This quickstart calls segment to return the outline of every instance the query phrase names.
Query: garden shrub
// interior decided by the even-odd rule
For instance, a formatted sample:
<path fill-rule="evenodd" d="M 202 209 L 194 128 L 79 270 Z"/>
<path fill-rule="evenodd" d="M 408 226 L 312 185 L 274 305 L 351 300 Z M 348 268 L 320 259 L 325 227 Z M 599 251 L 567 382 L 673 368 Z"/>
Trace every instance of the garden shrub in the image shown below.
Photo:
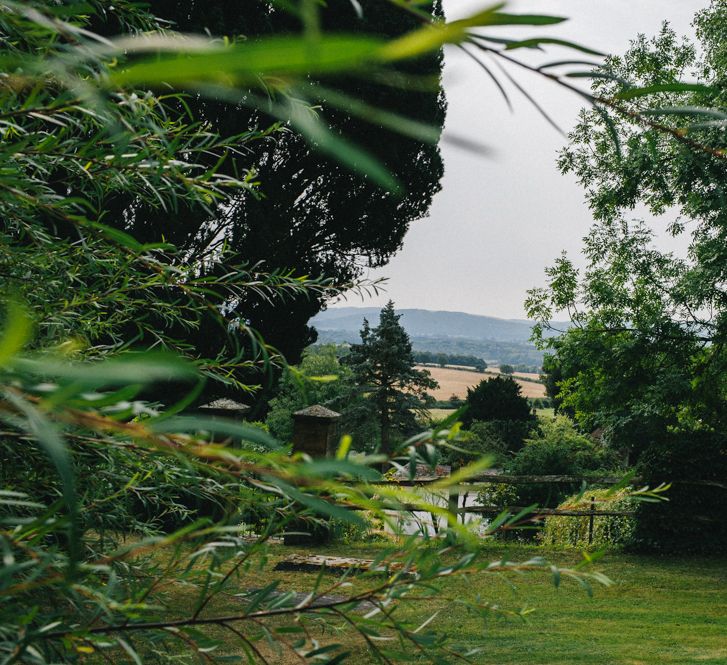
<path fill-rule="evenodd" d="M 466 465 L 483 456 L 493 456 L 493 465 L 500 465 L 505 461 L 507 454 L 507 443 L 503 436 L 498 422 L 474 422 L 468 430 L 460 431 L 456 446 L 465 452 L 461 452 L 457 450 L 451 450 L 448 456 L 448 463 L 455 467 Z"/>
<path fill-rule="evenodd" d="M 334 542 L 346 544 L 382 542 L 389 542 L 395 535 L 386 532 L 384 521 L 379 517 L 368 511 L 360 511 L 359 515 L 363 520 L 365 524 L 356 524 L 339 520 L 332 520 L 331 524 L 332 538 Z"/>
<path fill-rule="evenodd" d="M 589 516 L 578 517 L 570 516 L 549 516 L 545 518 L 544 527 L 540 537 L 543 545 L 565 547 L 588 547 Z M 594 548 L 609 547 L 618 547 L 628 545 L 633 539 L 636 522 L 634 516 L 595 516 L 593 524 L 593 537 L 590 545 Z M 607 489 L 595 489 L 566 498 L 557 508 L 563 510 L 590 510 L 592 498 L 595 498 L 595 510 L 629 511 L 634 509 L 636 501 L 628 496 L 628 490 L 624 489 L 613 492 Z"/>
<path fill-rule="evenodd" d="M 514 449 L 518 449 L 526 437 L 532 434 L 532 423 L 519 421 L 494 420 L 496 421 L 476 421 L 471 424 L 468 429 L 460 431 L 456 444 L 463 452 L 456 450 L 451 450 L 447 458 L 447 463 L 455 467 L 471 463 L 479 457 L 492 456 L 492 466 L 501 467 L 506 464 Z"/>
<path fill-rule="evenodd" d="M 477 503 L 482 506 L 495 507 L 504 509 L 512 507 L 516 505 L 518 500 L 518 494 L 515 486 L 507 483 L 491 483 L 480 490 L 477 494 Z"/>
<path fill-rule="evenodd" d="M 524 446 L 506 466 L 508 472 L 517 475 L 562 475 L 585 476 L 595 473 L 607 472 L 617 467 L 617 460 L 614 452 L 592 438 L 579 433 L 570 419 L 565 416 L 558 416 L 552 420 L 541 421 L 540 430 L 526 440 Z M 519 493 L 522 505 L 554 506 L 579 489 L 580 483 L 569 484 L 565 483 L 557 485 L 530 485 L 519 487 Z"/>

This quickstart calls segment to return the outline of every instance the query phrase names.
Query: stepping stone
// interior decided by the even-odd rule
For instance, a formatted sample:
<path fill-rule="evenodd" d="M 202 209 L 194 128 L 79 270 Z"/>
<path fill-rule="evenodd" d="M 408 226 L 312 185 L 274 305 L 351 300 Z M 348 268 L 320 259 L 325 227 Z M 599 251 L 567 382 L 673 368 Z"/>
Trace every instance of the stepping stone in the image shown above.
<path fill-rule="evenodd" d="M 274 569 L 284 571 L 309 572 L 318 572 L 322 567 L 328 572 L 343 574 L 349 571 L 360 572 L 369 572 L 367 571 L 386 573 L 401 570 L 403 566 L 399 563 L 390 563 L 386 565 L 379 563 L 374 566 L 374 560 L 344 557 L 317 555 L 305 555 L 293 554 L 278 562 Z"/>
<path fill-rule="evenodd" d="M 269 599 L 276 599 L 289 595 L 289 599 L 284 606 L 296 606 L 302 603 L 308 599 L 310 594 L 303 592 L 293 592 L 275 591 L 269 594 Z M 317 607 L 326 606 L 332 603 L 338 604 L 348 600 L 347 596 L 333 594 L 317 596 L 310 604 L 310 607 Z M 375 605 L 369 601 L 361 601 L 355 605 L 355 610 L 369 611 L 375 608 Z M 256 588 L 252 588 L 245 591 L 245 596 L 253 596 L 261 590 Z"/>

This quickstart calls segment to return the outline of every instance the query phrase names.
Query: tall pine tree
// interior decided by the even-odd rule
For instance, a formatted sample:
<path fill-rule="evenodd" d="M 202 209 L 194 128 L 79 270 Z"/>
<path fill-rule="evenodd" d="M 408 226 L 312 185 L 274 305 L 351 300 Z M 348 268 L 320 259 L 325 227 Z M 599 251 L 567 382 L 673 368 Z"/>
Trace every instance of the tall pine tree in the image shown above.
<path fill-rule="evenodd" d="M 428 371 L 416 369 L 410 340 L 406 332 L 399 322 L 400 316 L 395 313 L 393 302 L 389 301 L 381 311 L 379 325 L 373 329 L 365 318 L 361 334 L 361 344 L 352 345 L 350 353 L 345 360 L 352 368 L 357 383 L 365 393 L 379 420 L 380 434 L 380 453 L 391 454 L 393 450 L 393 437 L 397 434 L 406 434 L 416 429 L 415 414 L 425 408 L 432 400 L 426 390 L 439 387 Z"/>

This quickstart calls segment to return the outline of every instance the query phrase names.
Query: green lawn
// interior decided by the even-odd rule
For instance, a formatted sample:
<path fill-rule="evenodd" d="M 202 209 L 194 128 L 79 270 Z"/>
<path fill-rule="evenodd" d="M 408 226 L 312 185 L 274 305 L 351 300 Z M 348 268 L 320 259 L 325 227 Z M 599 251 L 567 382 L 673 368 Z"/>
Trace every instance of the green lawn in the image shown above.
<path fill-rule="evenodd" d="M 441 421 L 455 412 L 455 409 L 433 408 L 428 410 L 429 417 L 434 421 Z M 553 408 L 536 408 L 535 411 L 537 416 L 549 419 L 554 417 L 555 413 Z"/>
<path fill-rule="evenodd" d="M 433 421 L 440 421 L 445 419 L 455 412 L 457 409 L 433 408 L 428 410 L 429 418 Z"/>
<path fill-rule="evenodd" d="M 710 663 L 727 664 L 727 559 L 675 559 L 610 555 L 599 567 L 616 583 L 610 589 L 598 588 L 591 599 L 577 587 L 569 585 L 554 590 L 549 580 L 536 576 L 529 576 L 515 581 L 511 588 L 507 582 L 489 580 L 481 591 L 498 596 L 504 602 L 527 605 L 537 608 L 525 624 L 514 621 L 492 620 L 486 635 L 488 650 L 480 662 L 545 664 L 568 663 L 607 663 L 615 665 Z M 476 623 L 463 617 L 452 617 L 451 630 L 465 637 L 479 628 Z M 554 555 L 554 559 L 560 562 L 571 557 Z"/>
<path fill-rule="evenodd" d="M 485 623 L 469 614 L 460 604 L 449 604 L 440 615 L 441 625 L 460 641 L 467 642 L 484 633 L 486 651 L 475 658 L 477 662 L 491 664 L 523 664 L 532 665 L 589 663 L 614 665 L 679 664 L 727 664 L 727 558 L 664 558 L 609 554 L 596 566 L 616 583 L 611 588 L 597 587 L 591 598 L 577 584 L 564 582 L 560 588 L 554 588 L 551 577 L 542 573 L 505 577 L 480 574 L 467 579 L 451 578 L 442 585 L 444 595 L 453 600 L 479 593 L 486 599 L 510 609 L 535 608 L 525 621 L 515 617 L 494 615 Z M 488 546 L 483 549 L 483 557 L 498 560 L 506 553 L 510 560 L 523 560 L 540 553 L 564 567 L 580 561 L 580 554 L 568 552 L 543 553 L 539 548 Z M 285 572 L 272 574 L 281 578 L 281 589 L 303 591 L 316 575 Z M 376 547 L 363 545 L 318 549 L 314 552 L 364 557 L 374 555 Z M 307 550 L 275 546 L 271 552 L 272 559 Z M 365 649 L 351 645 L 357 653 L 354 664 L 369 662 Z M 439 601 L 418 608 L 423 617 L 443 604 Z"/>

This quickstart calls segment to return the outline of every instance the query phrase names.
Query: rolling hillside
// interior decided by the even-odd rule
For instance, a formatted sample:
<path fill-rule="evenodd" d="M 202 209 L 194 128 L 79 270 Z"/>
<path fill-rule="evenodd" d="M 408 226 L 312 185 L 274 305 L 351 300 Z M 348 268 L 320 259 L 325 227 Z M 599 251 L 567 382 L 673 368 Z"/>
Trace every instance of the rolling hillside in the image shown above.
<path fill-rule="evenodd" d="M 473 315 L 460 312 L 434 311 L 419 309 L 403 309 L 398 311 L 401 315 L 401 322 L 411 339 L 415 350 L 472 355 L 482 358 L 490 364 L 507 363 L 516 365 L 521 364 L 538 367 L 542 364 L 542 354 L 529 340 L 531 333 L 531 323 L 527 321 L 503 319 L 494 317 Z M 363 307 L 340 307 L 327 310 L 318 314 L 310 322 L 319 332 L 319 342 L 353 343 L 359 341 L 359 332 L 365 317 L 373 327 L 378 324 L 379 308 Z M 558 322 L 555 327 L 563 330 L 567 324 Z"/>
<path fill-rule="evenodd" d="M 473 315 L 460 312 L 432 311 L 419 309 L 403 309 L 396 312 L 402 315 L 400 321 L 410 336 L 457 337 L 513 342 L 528 342 L 531 332 L 531 325 L 525 321 L 500 319 L 493 317 Z M 330 309 L 320 313 L 311 322 L 318 330 L 345 330 L 357 333 L 361 328 L 363 318 L 367 318 L 372 326 L 378 325 L 379 308 L 366 308 L 344 307 Z"/>

